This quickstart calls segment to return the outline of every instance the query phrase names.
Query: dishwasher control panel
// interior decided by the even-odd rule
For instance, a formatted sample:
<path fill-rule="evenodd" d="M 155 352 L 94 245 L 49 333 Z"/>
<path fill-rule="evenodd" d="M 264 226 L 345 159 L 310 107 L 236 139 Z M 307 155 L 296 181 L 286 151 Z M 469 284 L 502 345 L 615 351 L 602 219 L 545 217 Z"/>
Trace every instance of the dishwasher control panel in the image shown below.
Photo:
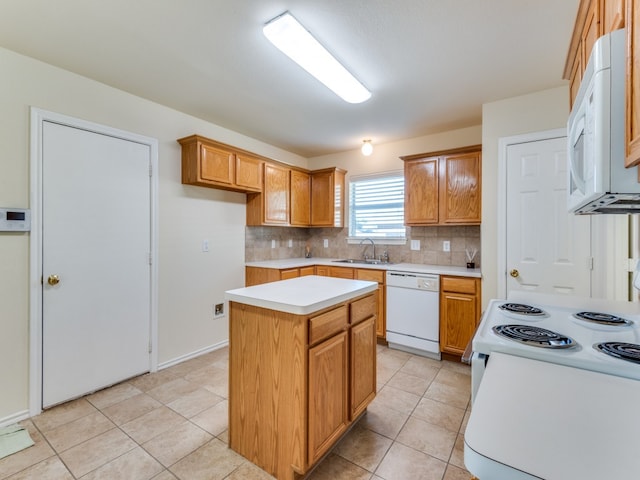
<path fill-rule="evenodd" d="M 428 291 L 439 291 L 439 275 L 425 274 L 419 274 L 407 272 L 387 271 L 387 286 L 391 286 Z"/>

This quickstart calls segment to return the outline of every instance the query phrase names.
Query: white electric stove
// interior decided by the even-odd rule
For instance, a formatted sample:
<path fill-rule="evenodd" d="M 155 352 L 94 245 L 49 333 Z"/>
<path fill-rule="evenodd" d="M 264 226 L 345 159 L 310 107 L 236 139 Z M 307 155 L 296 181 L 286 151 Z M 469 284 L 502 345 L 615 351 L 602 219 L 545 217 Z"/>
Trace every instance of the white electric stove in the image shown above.
<path fill-rule="evenodd" d="M 524 292 L 513 292 L 507 300 L 491 300 L 482 317 L 481 322 L 472 341 L 472 403 L 476 399 L 486 367 L 493 353 L 499 353 L 631 379 L 640 380 L 640 304 L 628 302 L 618 302 L 570 296 L 535 294 Z M 496 478 L 521 479 L 531 479 L 536 478 L 516 469 L 509 469 L 505 475 L 497 472 L 507 466 L 496 464 Z M 465 447 L 465 454 L 476 455 L 472 450 Z M 488 460 L 473 458 L 474 462 Z M 528 372 L 522 371 L 524 377 Z"/>
<path fill-rule="evenodd" d="M 487 359 L 493 351 L 640 380 L 640 304 L 628 302 L 617 302 L 586 298 L 513 292 L 507 300 L 491 300 L 484 314 L 472 342 L 472 399 L 477 393 Z M 613 354 L 629 353 L 631 358 L 625 359 L 604 353 L 603 349 L 611 349 Z M 533 340 L 520 338 L 532 334 Z M 542 340 L 540 345 L 535 339 Z"/>

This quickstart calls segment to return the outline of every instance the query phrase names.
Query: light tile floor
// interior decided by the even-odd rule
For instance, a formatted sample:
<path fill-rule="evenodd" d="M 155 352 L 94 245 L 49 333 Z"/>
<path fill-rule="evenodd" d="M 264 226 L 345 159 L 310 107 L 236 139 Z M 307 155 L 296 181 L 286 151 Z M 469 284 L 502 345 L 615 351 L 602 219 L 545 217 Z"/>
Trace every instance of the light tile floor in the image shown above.
<path fill-rule="evenodd" d="M 141 376 L 80 399 L 58 406 L 24 422 L 35 442 L 34 446 L 0 460 L 0 479 L 82 480 L 219 480 L 274 480 L 271 476 L 227 448 L 228 402 L 228 349 L 224 348 L 155 373 Z M 470 392 L 470 371 L 468 366 L 448 361 L 437 361 L 378 346 L 378 394 L 364 416 L 309 476 L 309 480 L 463 480 L 471 478 L 463 463 L 463 433 L 469 414 Z"/>

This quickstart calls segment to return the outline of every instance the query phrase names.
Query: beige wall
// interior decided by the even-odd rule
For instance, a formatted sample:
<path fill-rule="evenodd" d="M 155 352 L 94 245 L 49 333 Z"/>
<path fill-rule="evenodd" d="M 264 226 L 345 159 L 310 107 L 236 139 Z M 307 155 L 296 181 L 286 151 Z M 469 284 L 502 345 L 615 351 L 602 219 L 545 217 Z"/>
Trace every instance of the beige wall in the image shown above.
<path fill-rule="evenodd" d="M 305 159 L 207 122 L 0 48 L 0 206 L 7 207 L 29 207 L 29 107 L 33 106 L 158 139 L 159 147 L 159 363 L 165 363 L 227 340 L 228 336 L 226 318 L 212 320 L 212 304 L 222 301 L 226 289 L 242 286 L 244 282 L 244 250 L 245 198 L 244 194 L 180 185 L 180 148 L 175 139 L 196 133 L 247 149 L 266 156 L 303 167 L 308 166 Z M 25 413 L 28 408 L 29 330 L 29 279 L 29 234 L 0 233 L 0 380 L 0 424 Z M 201 241 L 206 238 L 210 240 L 210 253 L 201 253 Z"/>
<path fill-rule="evenodd" d="M 374 144 L 374 150 L 371 156 L 367 157 L 363 156 L 358 148 L 348 152 L 309 158 L 309 169 L 319 169 L 329 167 L 339 167 L 348 170 L 347 178 L 352 175 L 362 175 L 381 172 L 399 171 L 403 170 L 403 162 L 399 157 L 409 155 L 430 152 L 482 143 L 482 125 L 471 127 L 379 145 Z"/>
<path fill-rule="evenodd" d="M 505 253 L 497 251 L 497 237 L 498 233 L 497 212 L 498 142 L 500 138 L 527 133 L 566 127 L 566 123 L 569 113 L 569 95 L 567 87 L 561 87 L 486 104 L 483 107 L 482 140 L 483 147 L 482 218 L 481 234 L 483 283 L 483 308 L 489 299 L 498 297 L 497 287 L 498 275 L 497 266 L 498 256 Z"/>

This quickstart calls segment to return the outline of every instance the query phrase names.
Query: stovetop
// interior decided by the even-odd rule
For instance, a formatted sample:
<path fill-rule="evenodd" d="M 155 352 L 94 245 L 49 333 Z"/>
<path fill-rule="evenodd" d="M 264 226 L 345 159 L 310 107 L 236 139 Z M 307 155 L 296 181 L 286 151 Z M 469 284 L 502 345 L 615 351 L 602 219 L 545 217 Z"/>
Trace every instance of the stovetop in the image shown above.
<path fill-rule="evenodd" d="M 630 378 L 640 379 L 640 363 L 609 356 L 597 345 L 606 342 L 626 344 L 625 348 L 633 350 L 633 345 L 640 345 L 640 305 L 629 302 L 618 302 L 560 295 L 545 295 L 522 292 L 515 292 L 506 300 L 491 300 L 484 314 L 472 343 L 473 351 L 489 355 L 493 352 L 498 352 Z M 530 333 L 545 340 L 550 339 L 549 345 L 534 346 L 530 340 L 516 341 L 521 332 Z M 587 312 L 590 320 L 607 320 L 603 323 L 596 323 L 578 318 L 576 314 Z M 504 309 L 504 304 L 516 304 L 515 308 Z M 519 315 L 518 310 L 525 312 Z"/>

